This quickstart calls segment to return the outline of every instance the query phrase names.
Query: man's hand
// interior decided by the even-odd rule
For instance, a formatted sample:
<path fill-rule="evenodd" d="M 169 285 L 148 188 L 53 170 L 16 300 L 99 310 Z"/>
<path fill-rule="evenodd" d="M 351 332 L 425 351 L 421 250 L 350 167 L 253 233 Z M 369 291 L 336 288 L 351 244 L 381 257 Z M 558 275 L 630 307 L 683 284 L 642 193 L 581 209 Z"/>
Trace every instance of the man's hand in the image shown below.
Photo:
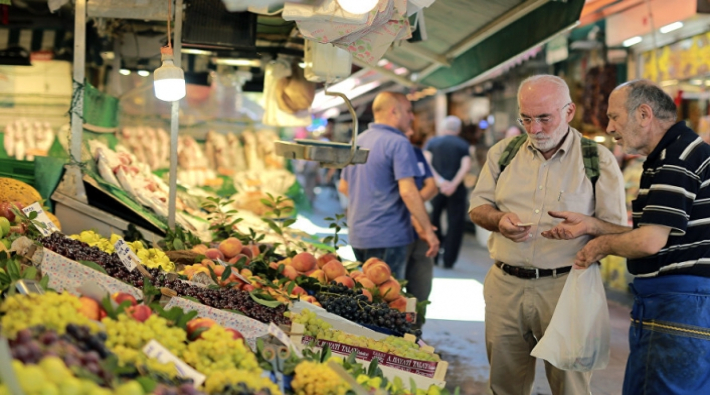
<path fill-rule="evenodd" d="M 440 244 L 439 240 L 434 232 L 432 227 L 431 231 L 425 233 L 423 238 L 429 246 L 429 248 L 426 253 L 426 257 L 434 257 L 439 252 Z"/>
<path fill-rule="evenodd" d="M 445 195 L 445 196 L 449 196 L 453 195 L 456 191 L 458 187 L 458 185 L 454 185 L 452 182 L 448 181 L 443 181 L 440 185 L 439 192 Z"/>
<path fill-rule="evenodd" d="M 523 242 L 528 239 L 531 226 L 518 226 L 517 224 L 521 223 L 519 217 L 514 213 L 506 213 L 499 222 L 498 227 L 501 234 L 505 237 L 517 243 Z"/>
<path fill-rule="evenodd" d="M 564 219 L 565 220 L 553 228 L 547 231 L 541 233 L 543 237 L 551 239 L 562 240 L 569 240 L 589 234 L 592 228 L 593 224 L 592 225 L 593 218 L 582 214 L 564 211 L 562 212 L 549 211 L 548 213 L 551 217 Z"/>
<path fill-rule="evenodd" d="M 419 237 L 421 239 L 426 241 L 426 233 L 421 225 L 416 219 L 414 216 L 411 216 L 411 221 L 416 233 Z M 437 231 L 437 227 L 432 226 L 433 231 Z"/>
<path fill-rule="evenodd" d="M 587 243 L 584 248 L 577 253 L 574 266 L 577 268 L 588 268 L 592 264 L 599 261 L 608 255 L 605 245 L 604 237 L 598 237 Z"/>

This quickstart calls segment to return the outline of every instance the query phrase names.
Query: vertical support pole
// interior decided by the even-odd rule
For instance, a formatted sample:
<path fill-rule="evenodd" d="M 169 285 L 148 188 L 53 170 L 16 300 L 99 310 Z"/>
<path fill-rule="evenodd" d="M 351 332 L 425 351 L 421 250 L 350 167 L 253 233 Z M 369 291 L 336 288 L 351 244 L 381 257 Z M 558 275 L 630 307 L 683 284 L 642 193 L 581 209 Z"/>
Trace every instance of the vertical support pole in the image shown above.
<path fill-rule="evenodd" d="M 172 102 L 171 115 L 170 152 L 169 196 L 168 207 L 168 225 L 170 229 L 175 230 L 176 206 L 176 193 L 178 150 L 179 112 L 179 101 Z M 183 0 L 175 0 L 175 23 L 173 44 L 174 58 L 174 63 L 176 67 L 181 68 L 181 48 L 182 16 Z"/>
<path fill-rule="evenodd" d="M 71 143 L 69 149 L 71 160 L 65 167 L 65 174 L 62 182 L 58 188 L 64 194 L 85 203 L 88 203 L 81 170 L 78 164 L 82 159 L 83 112 L 84 94 L 82 87 L 85 82 L 86 25 L 86 0 L 76 0 L 75 5 L 74 57 L 73 66 L 73 95 L 72 106 L 70 110 L 71 124 Z"/>
<path fill-rule="evenodd" d="M 438 92 L 435 96 L 435 129 L 437 134 L 442 126 L 445 119 L 448 114 L 448 108 L 447 97 L 445 93 Z"/>

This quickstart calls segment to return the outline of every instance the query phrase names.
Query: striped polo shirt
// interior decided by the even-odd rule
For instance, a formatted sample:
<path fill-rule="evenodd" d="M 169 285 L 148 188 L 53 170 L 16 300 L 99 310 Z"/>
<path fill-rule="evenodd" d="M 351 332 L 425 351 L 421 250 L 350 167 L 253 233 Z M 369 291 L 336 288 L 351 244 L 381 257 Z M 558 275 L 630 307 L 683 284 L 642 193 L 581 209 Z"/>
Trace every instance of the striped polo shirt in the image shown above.
<path fill-rule="evenodd" d="M 644 163 L 638 196 L 632 203 L 634 228 L 646 225 L 660 225 L 672 228 L 666 246 L 654 255 L 638 259 L 628 259 L 629 272 L 640 277 L 650 277 L 667 274 L 689 274 L 710 277 L 710 145 L 707 144 L 683 122 L 679 122 L 670 128 Z"/>

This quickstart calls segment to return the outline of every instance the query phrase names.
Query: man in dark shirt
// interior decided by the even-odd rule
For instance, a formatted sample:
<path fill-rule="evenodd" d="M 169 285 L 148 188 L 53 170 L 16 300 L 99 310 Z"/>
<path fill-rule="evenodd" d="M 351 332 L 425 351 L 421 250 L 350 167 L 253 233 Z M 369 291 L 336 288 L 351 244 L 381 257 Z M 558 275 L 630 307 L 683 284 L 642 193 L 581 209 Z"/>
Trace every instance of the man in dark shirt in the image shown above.
<path fill-rule="evenodd" d="M 710 393 L 710 247 L 710 147 L 683 122 L 676 123 L 676 107 L 671 97 L 650 81 L 636 80 L 617 87 L 610 96 L 608 109 L 609 123 L 607 131 L 627 152 L 647 156 L 637 198 L 633 203 L 633 228 L 622 227 L 576 213 L 564 212 L 549 214 L 565 220 L 542 236 L 557 239 L 569 239 L 584 235 L 596 236 L 578 253 L 575 264 L 585 268 L 607 255 L 616 255 L 628 258 L 628 270 L 636 276 L 630 287 L 635 297 L 629 335 L 630 350 L 623 387 L 623 395 L 648 394 L 685 395 Z"/>
<path fill-rule="evenodd" d="M 432 201 L 433 210 L 431 216 L 432 225 L 437 228 L 437 235 L 441 241 L 444 250 L 443 257 L 444 268 L 453 268 L 458 256 L 464 232 L 467 200 L 466 189 L 462 182 L 470 168 L 471 162 L 468 143 L 459 136 L 461 129 L 461 120 L 455 116 L 450 116 L 445 119 L 442 129 L 437 137 L 432 138 L 425 147 L 424 153 L 433 171 L 435 180 L 440 192 Z M 441 214 L 446 209 L 448 228 L 445 236 L 441 233 Z"/>

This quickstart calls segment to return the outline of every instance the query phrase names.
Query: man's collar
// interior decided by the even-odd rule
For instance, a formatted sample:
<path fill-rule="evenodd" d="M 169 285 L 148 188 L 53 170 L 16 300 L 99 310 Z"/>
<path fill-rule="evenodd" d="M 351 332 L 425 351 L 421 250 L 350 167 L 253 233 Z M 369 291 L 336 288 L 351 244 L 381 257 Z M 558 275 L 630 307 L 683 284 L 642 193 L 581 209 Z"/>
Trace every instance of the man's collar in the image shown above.
<path fill-rule="evenodd" d="M 668 129 L 662 138 L 654 149 L 647 157 L 646 162 L 649 163 L 657 158 L 663 150 L 667 147 L 680 136 L 680 135 L 687 127 L 683 121 L 680 121 L 675 124 Z"/>
<path fill-rule="evenodd" d="M 403 132 L 396 128 L 388 125 L 379 123 L 375 123 L 373 122 L 368 125 L 369 130 L 370 129 L 382 129 L 404 135 L 404 132 Z"/>

